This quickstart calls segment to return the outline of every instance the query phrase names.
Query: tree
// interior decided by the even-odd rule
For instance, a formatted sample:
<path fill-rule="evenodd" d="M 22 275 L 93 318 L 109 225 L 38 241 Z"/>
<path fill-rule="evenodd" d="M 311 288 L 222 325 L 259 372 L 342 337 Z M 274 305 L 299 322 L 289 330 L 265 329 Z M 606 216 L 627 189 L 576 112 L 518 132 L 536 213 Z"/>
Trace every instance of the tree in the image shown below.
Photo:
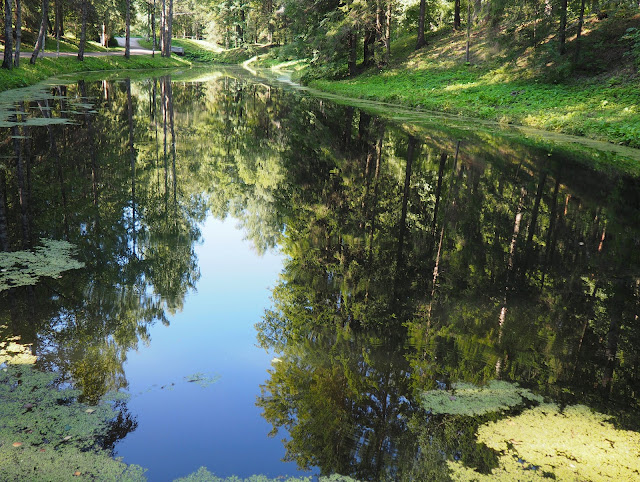
<path fill-rule="evenodd" d="M 44 50 L 47 29 L 48 19 L 49 0 L 42 0 L 42 18 L 36 44 L 30 60 L 30 64 L 35 64 L 39 53 L 41 49 Z"/>
<path fill-rule="evenodd" d="M 12 40 L 13 36 L 11 0 L 4 0 L 5 18 L 5 37 L 4 56 L 3 60 L 2 67 L 6 69 L 11 69 L 13 65 L 13 51 Z"/>
<path fill-rule="evenodd" d="M 86 42 L 87 27 L 88 5 L 89 0 L 81 0 L 81 32 L 79 45 L 78 52 L 78 60 L 83 62 L 84 58 L 84 53 Z"/>
<path fill-rule="evenodd" d="M 426 45 L 425 34 L 425 26 L 426 4 L 426 0 L 420 0 L 420 5 L 418 25 L 418 37 L 416 47 L 416 51 Z"/>
<path fill-rule="evenodd" d="M 14 66 L 19 68 L 20 62 L 21 45 L 22 29 L 22 0 L 16 0 L 16 23 L 15 27 L 16 35 L 16 40 L 14 62 Z"/>
<path fill-rule="evenodd" d="M 125 58 L 128 59 L 130 58 L 130 34 L 131 12 L 131 0 L 126 0 L 126 23 L 125 30 L 126 28 L 125 37 Z"/>

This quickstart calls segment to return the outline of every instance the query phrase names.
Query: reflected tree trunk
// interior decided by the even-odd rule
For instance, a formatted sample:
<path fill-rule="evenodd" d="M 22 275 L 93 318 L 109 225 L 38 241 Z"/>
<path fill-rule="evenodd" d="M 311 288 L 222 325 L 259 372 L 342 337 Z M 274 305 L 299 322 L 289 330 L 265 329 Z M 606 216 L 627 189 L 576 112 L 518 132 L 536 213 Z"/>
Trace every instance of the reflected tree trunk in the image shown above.
<path fill-rule="evenodd" d="M 547 172 L 542 172 L 540 178 L 537 189 L 531 216 L 531 220 L 528 229 L 527 239 L 526 240 L 524 250 L 524 258 L 521 269 L 521 276 L 525 278 L 530 265 L 531 255 L 533 240 L 537 226 L 537 222 L 541 200 L 543 194 L 547 176 Z"/>
<path fill-rule="evenodd" d="M 410 191 L 410 184 L 412 172 L 412 168 L 415 157 L 416 148 L 418 145 L 418 140 L 413 136 L 409 136 L 407 152 L 407 159 L 405 171 L 405 178 L 404 182 L 401 215 L 399 223 L 398 245 L 396 259 L 396 270 L 399 274 L 403 265 L 404 242 L 406 234 L 406 220 L 408 208 L 408 203 Z"/>
<path fill-rule="evenodd" d="M 5 251 L 10 251 L 10 246 L 8 232 L 7 212 L 6 205 L 7 207 L 6 178 L 5 169 L 0 169 L 0 250 Z"/>
<path fill-rule="evenodd" d="M 544 287 L 545 277 L 551 260 L 553 255 L 553 245 L 552 240 L 555 235 L 555 228 L 557 217 L 557 211 L 558 205 L 557 201 L 558 197 L 560 183 L 560 179 L 559 175 L 557 176 L 551 203 L 551 210 L 549 218 L 550 218 L 546 241 L 546 248 L 544 264 L 542 268 L 541 287 Z"/>
<path fill-rule="evenodd" d="M 27 176 L 23 158 L 22 139 L 23 136 L 18 125 L 13 125 L 13 131 L 14 151 L 15 153 L 19 200 L 21 216 L 22 238 L 22 248 L 27 249 L 31 247 L 30 238 L 30 231 L 28 211 Z"/>
<path fill-rule="evenodd" d="M 521 193 L 514 221 L 514 225 L 509 250 L 507 266 L 505 286 L 503 294 L 503 301 L 499 316 L 498 331 L 498 341 L 502 340 L 504 326 L 508 310 L 508 305 L 511 289 L 512 291 L 512 275 L 514 270 L 516 246 L 518 237 L 520 232 L 521 223 L 523 215 L 524 203 L 527 192 L 525 188 L 521 188 Z M 497 360 L 496 369 L 496 376 L 500 376 L 502 368 L 502 358 Z"/>
<path fill-rule="evenodd" d="M 440 158 L 438 174 L 438 179 L 436 189 L 435 198 L 435 202 L 433 214 L 432 227 L 431 231 L 432 239 L 434 239 L 435 235 L 437 220 L 438 213 L 442 191 L 442 186 L 444 170 L 447 158 L 446 152 L 442 152 Z"/>
<path fill-rule="evenodd" d="M 126 79 L 127 106 L 128 120 L 129 145 L 130 163 L 131 189 L 132 228 L 133 252 L 134 258 L 136 255 L 136 155 L 134 143 L 133 106 L 131 92 L 131 83 L 130 79 Z"/>

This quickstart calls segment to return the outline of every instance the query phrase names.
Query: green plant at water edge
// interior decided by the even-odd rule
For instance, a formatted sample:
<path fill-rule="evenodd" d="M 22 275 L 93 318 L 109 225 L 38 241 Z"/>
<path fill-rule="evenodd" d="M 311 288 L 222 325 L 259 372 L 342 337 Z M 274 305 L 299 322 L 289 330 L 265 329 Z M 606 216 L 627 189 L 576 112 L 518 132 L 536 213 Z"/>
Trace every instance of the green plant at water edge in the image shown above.
<path fill-rule="evenodd" d="M 57 388 L 57 374 L 41 372 L 30 365 L 8 365 L 0 371 L 0 472 L 4 480 L 31 480 L 64 481 L 76 478 L 80 480 L 112 480 L 125 481 L 144 480 L 144 469 L 133 465 L 129 466 L 111 457 L 109 451 L 102 446 L 102 441 L 107 437 L 111 423 L 119 415 L 113 406 L 113 399 L 91 406 L 78 402 L 80 391 L 70 388 Z"/>
<path fill-rule="evenodd" d="M 543 397 L 534 394 L 528 390 L 520 387 L 516 384 L 504 381 L 494 380 L 484 387 L 479 387 L 469 383 L 460 382 L 452 385 L 452 390 L 431 390 L 424 393 L 421 398 L 421 405 L 427 410 L 434 414 L 465 415 L 474 416 L 505 410 L 523 405 L 528 401 L 542 403 Z"/>
<path fill-rule="evenodd" d="M 478 441 L 500 452 L 499 467 L 488 474 L 481 474 L 457 462 L 448 461 L 454 480 L 539 480 L 553 478 L 557 480 L 638 480 L 640 473 L 640 433 L 616 429 L 604 414 L 595 412 L 583 405 L 568 406 L 561 410 L 556 404 L 544 404 L 525 411 L 519 416 L 488 423 L 478 429 Z"/>
<path fill-rule="evenodd" d="M 65 241 L 57 240 L 41 239 L 41 246 L 36 247 L 33 251 L 0 252 L 0 292 L 18 286 L 35 285 L 41 277 L 48 277 L 57 278 L 65 271 L 83 268 L 85 264 L 72 258 L 76 252 L 75 246 Z"/>
<path fill-rule="evenodd" d="M 246 478 L 240 478 L 236 476 L 225 478 L 218 477 L 202 466 L 199 470 L 185 477 L 177 479 L 173 482 L 310 482 L 315 479 L 312 477 L 284 477 L 270 478 L 264 475 L 256 475 Z M 330 476 L 322 476 L 318 478 L 318 482 L 359 482 L 351 477 L 334 474 Z"/>

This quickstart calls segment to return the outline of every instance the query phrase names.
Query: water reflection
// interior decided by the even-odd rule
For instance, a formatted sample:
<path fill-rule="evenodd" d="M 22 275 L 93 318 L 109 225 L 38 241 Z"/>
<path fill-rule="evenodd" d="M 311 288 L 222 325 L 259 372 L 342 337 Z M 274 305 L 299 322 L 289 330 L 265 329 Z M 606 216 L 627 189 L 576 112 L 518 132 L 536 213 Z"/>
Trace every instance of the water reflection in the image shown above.
<path fill-rule="evenodd" d="M 41 368 L 57 370 L 83 390 L 83 399 L 94 404 L 107 392 L 128 387 L 124 365 L 129 352 L 151 342 L 150 328 L 180 312 L 201 278 L 194 247 L 201 241 L 200 227 L 208 214 L 235 217 L 259 253 L 277 246 L 287 257 L 270 307 L 257 325 L 259 344 L 277 355 L 257 403 L 274 430 L 285 429 L 285 458 L 302 468 L 349 475 L 362 480 L 447 479 L 454 461 L 485 474 L 499 465 L 497 450 L 475 443 L 478 426 L 504 416 L 464 417 L 431 416 L 420 402 L 422 393 L 464 381 L 481 385 L 495 379 L 517 382 L 562 404 L 580 402 L 616 417 L 621 426 L 637 429 L 640 346 L 640 182 L 620 174 L 595 174 L 562 154 L 477 132 L 398 125 L 363 111 L 275 88 L 230 71 L 204 83 L 165 77 L 140 81 L 82 81 L 52 88 L 37 101 L 13 103 L 1 150 L 5 169 L 0 169 L 0 248 L 4 251 L 31 248 L 41 238 L 64 239 L 76 245 L 86 269 L 0 293 L 0 323 L 31 346 Z M 132 417 L 121 435 L 136 428 Z M 241 474 L 243 453 L 234 455 Z"/>

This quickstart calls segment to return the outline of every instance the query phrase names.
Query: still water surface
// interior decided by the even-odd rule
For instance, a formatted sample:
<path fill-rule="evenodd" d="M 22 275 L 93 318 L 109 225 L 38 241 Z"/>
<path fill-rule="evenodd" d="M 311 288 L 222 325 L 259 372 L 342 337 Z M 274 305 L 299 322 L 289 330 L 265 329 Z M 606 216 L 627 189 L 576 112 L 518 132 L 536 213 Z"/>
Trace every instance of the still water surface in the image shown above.
<path fill-rule="evenodd" d="M 28 280 L 14 277 L 0 293 L 0 341 L 16 340 L 37 358 L 34 366 L 81 390 L 75 402 L 93 405 L 114 390 L 130 396 L 116 405 L 121 414 L 98 444 L 127 463 L 145 467 L 148 480 L 174 480 L 204 467 L 219 476 L 264 474 L 269 477 L 341 474 L 361 480 L 437 480 L 482 478 L 608 480 L 639 476 L 640 309 L 640 181 L 620 172 L 594 173 L 584 166 L 584 156 L 610 157 L 615 154 L 511 139 L 443 120 L 424 124 L 393 122 L 360 109 L 320 100 L 232 70 L 210 73 L 204 81 L 178 74 L 159 78 L 70 82 L 4 98 L 0 219 L 0 242 L 4 251 L 27 250 L 49 239 L 70 241 L 84 267 Z M 0 450 L 7 450 L 18 435 L 3 427 Z M 0 361 L 13 364 L 4 344 Z M 33 446 L 50 448 L 51 439 Z"/>

